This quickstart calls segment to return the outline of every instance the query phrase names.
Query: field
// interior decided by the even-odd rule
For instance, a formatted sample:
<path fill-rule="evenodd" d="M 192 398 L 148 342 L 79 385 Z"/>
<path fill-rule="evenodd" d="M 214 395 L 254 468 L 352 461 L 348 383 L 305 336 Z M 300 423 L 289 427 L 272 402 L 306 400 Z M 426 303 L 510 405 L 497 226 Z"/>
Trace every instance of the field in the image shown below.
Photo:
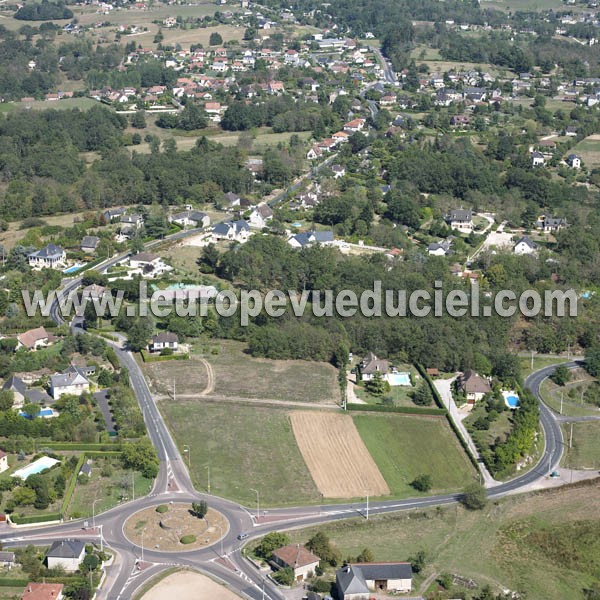
<path fill-rule="evenodd" d="M 225 586 L 214 581 L 207 576 L 201 574 L 196 572 L 186 571 L 179 571 L 168 575 L 166 578 L 160 579 L 153 587 L 142 596 L 142 600 L 162 600 L 166 597 L 174 597 L 180 600 L 195 600 L 198 598 L 211 598 L 217 600 L 239 600 L 239 596 Z"/>
<path fill-rule="evenodd" d="M 564 451 L 562 465 L 568 468 L 579 469 L 600 469 L 600 421 L 595 422 L 576 422 L 572 424 L 563 424 L 563 437 L 567 445 Z M 568 448 L 571 432 L 573 432 L 572 443 L 572 448 Z"/>
<path fill-rule="evenodd" d="M 600 134 L 594 134 L 589 136 L 577 144 L 572 150 L 572 152 L 580 155 L 585 166 L 589 171 L 600 166 Z"/>
<path fill-rule="evenodd" d="M 445 420 L 436 418 L 383 414 L 354 415 L 354 422 L 361 437 L 389 487 L 392 495 L 396 498 L 419 495 L 409 484 L 420 474 L 431 474 L 434 492 L 460 489 L 472 481 L 475 476 L 475 471 Z"/>
<path fill-rule="evenodd" d="M 516 12 L 517 11 L 537 11 L 553 9 L 559 9 L 565 6 L 563 0 L 491 0 L 493 1 L 484 0 L 481 4 L 483 10 L 488 8 L 500 10 Z M 578 10 L 576 6 L 568 7 L 575 12 Z"/>
<path fill-rule="evenodd" d="M 532 364 L 531 357 L 519 357 L 519 363 L 523 377 L 526 377 L 533 372 L 548 366 L 561 363 L 562 362 L 566 362 L 566 358 L 538 355 L 534 354 L 533 361 L 533 370 L 531 367 Z"/>
<path fill-rule="evenodd" d="M 294 440 L 287 409 L 254 405 L 220 404 L 189 400 L 167 401 L 158 403 L 179 448 L 183 451 L 183 444 L 189 444 L 191 449 L 190 472 L 197 489 L 205 491 L 207 484 L 207 466 L 210 466 L 211 492 L 219 496 L 230 498 L 249 506 L 255 506 L 256 494 L 252 489 L 259 490 L 261 506 L 288 505 L 298 505 L 317 502 L 321 498 Z"/>
<path fill-rule="evenodd" d="M 374 496 L 385 496 L 391 492 L 358 433 L 351 416 L 331 413 L 325 414 L 307 412 L 292 412 L 290 418 L 296 441 L 318 489 L 327 498 L 352 498 L 368 494 Z"/>
<path fill-rule="evenodd" d="M 557 413 L 572 417 L 587 416 L 600 416 L 600 410 L 596 407 L 583 401 L 581 393 L 589 384 L 593 380 L 581 369 L 577 369 L 575 378 L 564 386 L 559 386 L 549 379 L 544 380 L 540 389 L 541 395 L 545 403 Z"/>
<path fill-rule="evenodd" d="M 353 519 L 320 527 L 340 549 L 342 556 L 356 556 L 365 546 L 373 550 L 375 561 L 404 561 L 422 549 L 426 554 L 426 565 L 416 584 L 445 572 L 475 579 L 480 587 L 487 583 L 495 587 L 525 592 L 527 598 L 550 600 L 583 600 L 582 589 L 591 585 L 598 573 L 600 552 L 600 484 L 597 479 L 593 485 L 510 498 L 489 504 L 483 511 L 467 511 L 459 507 L 402 513 L 395 516 L 371 517 L 368 522 L 363 519 Z M 317 528 L 289 532 L 293 543 L 305 543 Z M 460 590 L 448 597 L 459 597 Z"/>

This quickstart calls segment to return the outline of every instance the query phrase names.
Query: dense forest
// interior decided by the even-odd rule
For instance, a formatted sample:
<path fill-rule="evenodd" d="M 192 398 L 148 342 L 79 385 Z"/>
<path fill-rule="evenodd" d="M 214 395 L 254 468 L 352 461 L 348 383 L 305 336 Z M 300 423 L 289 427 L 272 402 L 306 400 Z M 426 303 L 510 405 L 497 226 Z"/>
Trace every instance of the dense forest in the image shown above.
<path fill-rule="evenodd" d="M 29 3 L 22 6 L 17 10 L 14 16 L 15 19 L 30 21 L 46 21 L 56 19 L 72 19 L 73 13 L 70 9 L 66 7 L 64 2 L 49 2 L 49 0 L 43 0 L 39 3 Z"/>

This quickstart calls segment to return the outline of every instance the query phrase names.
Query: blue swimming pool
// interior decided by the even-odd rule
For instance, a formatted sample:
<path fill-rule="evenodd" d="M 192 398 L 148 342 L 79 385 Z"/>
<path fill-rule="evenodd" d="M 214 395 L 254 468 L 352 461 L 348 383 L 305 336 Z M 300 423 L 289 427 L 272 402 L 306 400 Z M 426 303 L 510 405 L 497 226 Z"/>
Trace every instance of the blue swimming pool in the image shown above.
<path fill-rule="evenodd" d="M 84 265 L 82 264 L 78 264 L 80 265 L 74 265 L 72 266 L 67 269 L 63 270 L 63 273 L 67 274 L 71 274 L 76 272 L 80 270 Z"/>
<path fill-rule="evenodd" d="M 520 403 L 519 397 L 513 392 L 505 392 L 503 393 L 505 402 L 508 407 L 512 409 L 515 409 L 519 407 Z"/>
<path fill-rule="evenodd" d="M 14 472 L 11 476 L 13 477 L 17 477 L 25 481 L 30 475 L 39 473 L 59 463 L 60 461 L 47 456 L 43 456 L 32 463 Z"/>
<path fill-rule="evenodd" d="M 408 372 L 398 372 L 396 373 L 388 373 L 387 379 L 390 386 L 411 386 L 410 375 Z"/>
<path fill-rule="evenodd" d="M 53 410 L 50 408 L 42 408 L 38 416 L 44 418 L 53 416 Z M 27 413 L 22 411 L 18 414 L 23 417 L 31 420 L 33 418 Z"/>

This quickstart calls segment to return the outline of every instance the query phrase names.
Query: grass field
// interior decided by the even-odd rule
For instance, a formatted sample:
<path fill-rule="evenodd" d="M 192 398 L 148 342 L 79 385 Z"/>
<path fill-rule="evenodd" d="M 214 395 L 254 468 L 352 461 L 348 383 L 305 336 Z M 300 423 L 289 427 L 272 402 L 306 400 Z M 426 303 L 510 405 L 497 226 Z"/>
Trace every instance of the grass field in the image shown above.
<path fill-rule="evenodd" d="M 589 136 L 577 144 L 572 150 L 572 152 L 580 155 L 586 168 L 590 170 L 599 166 L 600 166 L 600 134 L 594 134 Z"/>
<path fill-rule="evenodd" d="M 481 4 L 482 8 L 491 8 L 499 10 L 516 12 L 517 11 L 537 11 L 553 9 L 559 9 L 565 6 L 563 0 L 491 0 L 493 1 L 484 0 Z M 570 9 L 575 11 L 577 10 L 576 6 L 570 7 Z"/>
<path fill-rule="evenodd" d="M 76 108 L 83 110 L 86 110 L 95 106 L 100 106 L 99 102 L 90 98 L 83 97 L 79 98 L 67 98 L 57 101 L 36 101 L 29 103 L 9 103 L 8 106 L 12 106 L 15 109 L 29 107 L 35 110 L 46 110 L 50 109 L 57 110 L 68 110 Z"/>
<path fill-rule="evenodd" d="M 572 448 L 565 447 L 562 461 L 562 465 L 568 468 L 581 469 L 596 469 L 600 468 L 600 421 L 594 422 L 576 422 L 572 424 L 563 424 L 563 438 L 568 445 L 570 439 L 571 429 L 573 433 L 572 442 Z"/>
<path fill-rule="evenodd" d="M 20 598 L 24 590 L 24 587 L 10 587 L 0 586 L 0 600 L 15 600 L 16 598 Z M 12 575 L 9 571 L 6 577 L 10 577 L 12 580 Z M 0 579 L 2 576 L 2 572 L 0 572 Z"/>
<path fill-rule="evenodd" d="M 198 490 L 205 490 L 207 486 L 207 471 L 206 466 L 210 465 L 211 492 L 217 495 L 234 499 L 248 506 L 255 506 L 256 496 L 252 489 L 259 490 L 261 506 L 288 505 L 298 505 L 320 501 L 320 496 L 295 442 L 287 410 L 271 407 L 239 405 L 229 403 L 225 405 L 192 400 L 180 400 L 175 403 L 169 400 L 159 404 L 180 449 L 187 443 L 191 449 L 191 476 Z"/>
<path fill-rule="evenodd" d="M 472 578 L 481 586 L 488 583 L 498 589 L 504 588 L 525 593 L 527 598 L 550 600 L 583 600 L 583 587 L 591 585 L 598 573 L 600 552 L 600 482 L 591 487 L 554 490 L 547 493 L 514 497 L 490 504 L 482 511 L 470 512 L 458 507 L 401 513 L 396 516 L 371 517 L 368 522 L 359 518 L 322 526 L 318 530 L 325 532 L 345 556 L 355 556 L 365 547 L 371 548 L 377 561 L 405 560 L 422 549 L 426 554 L 426 566 L 420 580 L 446 572 Z M 293 543 L 305 543 L 317 528 L 289 532 Z M 460 590 L 449 597 L 459 597 Z"/>
<path fill-rule="evenodd" d="M 211 365 L 215 374 L 215 385 L 214 394 L 232 397 L 268 399 L 323 403 L 337 403 L 340 399 L 339 387 L 337 383 L 337 371 L 329 364 L 309 361 L 285 360 L 274 360 L 254 358 L 244 352 L 245 347 L 243 343 L 221 340 L 218 345 L 218 354 L 209 353 L 205 357 Z"/>
<path fill-rule="evenodd" d="M 566 358 L 561 358 L 539 355 L 534 355 L 533 360 L 533 369 L 531 368 L 532 362 L 530 357 L 520 357 L 519 360 L 522 376 L 526 377 L 533 372 L 548 366 L 561 363 L 562 362 L 566 362 Z"/>
<path fill-rule="evenodd" d="M 600 410 L 596 407 L 586 403 L 581 402 L 578 398 L 573 399 L 568 396 L 570 389 L 575 388 L 585 387 L 586 382 L 574 381 L 562 387 L 557 385 L 549 379 L 545 379 L 540 389 L 541 395 L 545 403 L 557 413 L 572 417 L 587 416 L 600 416 Z M 562 408 L 561 405 L 561 395 L 562 397 Z"/>
<path fill-rule="evenodd" d="M 433 418 L 385 414 L 373 415 L 354 415 L 354 422 L 362 438 L 390 488 L 392 497 L 403 497 L 419 495 L 409 484 L 420 474 L 428 474 L 432 477 L 434 492 L 460 489 L 475 479 L 475 471 L 445 420 Z"/>

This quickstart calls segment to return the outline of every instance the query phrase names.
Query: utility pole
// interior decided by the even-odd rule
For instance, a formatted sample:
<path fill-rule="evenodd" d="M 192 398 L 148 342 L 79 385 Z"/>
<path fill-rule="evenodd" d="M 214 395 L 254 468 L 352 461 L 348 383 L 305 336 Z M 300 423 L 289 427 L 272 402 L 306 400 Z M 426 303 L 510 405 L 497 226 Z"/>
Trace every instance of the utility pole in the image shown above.
<path fill-rule="evenodd" d="M 175 402 L 176 396 L 176 388 L 175 377 L 173 380 L 173 399 Z"/>
<path fill-rule="evenodd" d="M 132 470 L 132 499 L 135 500 L 135 484 L 134 473 Z"/>
<path fill-rule="evenodd" d="M 531 350 L 531 371 L 535 370 L 534 369 L 534 352 L 535 351 Z"/>
<path fill-rule="evenodd" d="M 210 468 L 210 465 L 208 465 L 205 467 L 207 470 L 207 493 L 210 494 L 211 490 Z"/>
<path fill-rule="evenodd" d="M 572 422 L 570 426 L 570 433 L 569 444 L 569 448 L 572 449 L 573 433 L 573 429 L 574 423 Z"/>
<path fill-rule="evenodd" d="M 369 493 L 367 493 L 366 496 L 366 520 L 369 520 Z"/>
<path fill-rule="evenodd" d="M 100 548 L 102 553 L 103 551 L 103 526 L 101 523 L 100 528 Z"/>
<path fill-rule="evenodd" d="M 260 502 L 259 491 L 256 489 L 250 488 L 250 491 L 252 491 L 256 493 L 257 499 L 257 513 L 256 517 L 257 523 L 260 515 Z"/>
<path fill-rule="evenodd" d="M 561 396 L 560 411 L 561 416 L 563 413 L 563 404 L 564 394 L 562 390 L 561 392 Z"/>

